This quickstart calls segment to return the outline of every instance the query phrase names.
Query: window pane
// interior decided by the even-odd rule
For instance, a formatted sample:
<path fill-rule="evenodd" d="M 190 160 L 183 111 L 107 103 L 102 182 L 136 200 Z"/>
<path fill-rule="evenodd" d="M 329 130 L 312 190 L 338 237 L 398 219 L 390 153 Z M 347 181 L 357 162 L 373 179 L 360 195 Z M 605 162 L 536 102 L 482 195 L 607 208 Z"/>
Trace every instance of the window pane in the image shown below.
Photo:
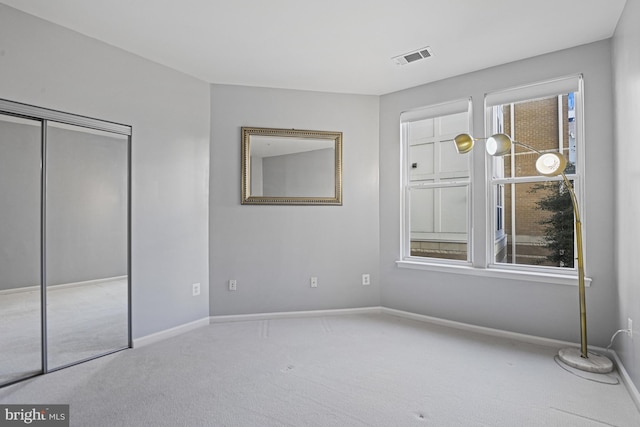
<path fill-rule="evenodd" d="M 461 155 L 456 152 L 453 138 L 458 134 L 468 132 L 469 124 L 469 112 L 458 113 L 413 120 L 403 123 L 405 139 L 406 155 L 404 159 L 406 181 L 403 183 L 408 187 L 404 218 L 408 221 L 404 224 L 405 240 L 410 242 L 403 250 L 403 256 L 447 259 L 452 260 L 468 260 L 468 228 L 469 216 L 468 185 L 470 174 L 470 154 Z"/>
<path fill-rule="evenodd" d="M 410 233 L 411 237 L 411 256 L 452 259 L 457 260 L 468 260 L 467 244 L 468 238 L 468 187 L 424 188 L 415 188 L 411 189 Z"/>
<path fill-rule="evenodd" d="M 468 112 L 463 112 L 461 113 L 453 114 L 439 117 L 440 134 L 450 134 L 457 135 L 461 129 L 468 129 Z"/>
<path fill-rule="evenodd" d="M 409 180 L 413 182 L 417 181 L 432 180 L 438 181 L 455 178 L 468 178 L 470 167 L 469 154 L 459 155 L 452 140 L 459 133 L 467 132 L 468 126 L 468 116 L 466 112 L 440 117 L 431 118 L 407 123 L 407 131 L 409 150 L 408 166 Z"/>
<path fill-rule="evenodd" d="M 410 181 L 418 181 L 432 179 L 434 176 L 434 144 L 432 143 L 425 143 L 413 145 L 410 148 L 410 166 L 409 171 L 410 177 Z"/>
<path fill-rule="evenodd" d="M 511 136 L 515 140 L 526 144 L 541 152 L 551 151 L 562 152 L 570 162 L 576 163 L 576 133 L 574 93 L 563 95 L 502 105 L 493 108 L 494 114 L 498 115 L 494 121 L 494 132 L 501 132 Z M 515 156 L 508 155 L 497 159 L 494 171 L 494 177 L 515 177 L 538 176 L 535 167 L 536 153 L 524 147 L 515 146 Z M 515 157 L 515 162 L 512 166 L 513 157 Z"/>
<path fill-rule="evenodd" d="M 450 141 L 443 141 L 439 143 L 440 145 L 440 171 L 443 177 L 469 177 L 469 154 L 460 154 L 456 151 L 455 144 Z"/>
<path fill-rule="evenodd" d="M 504 212 L 504 234 L 497 233 L 495 243 L 495 262 L 530 265 L 550 266 L 570 268 L 574 268 L 574 218 L 571 197 L 564 183 L 557 181 L 551 182 L 515 184 L 504 185 L 504 207 L 499 210 Z"/>

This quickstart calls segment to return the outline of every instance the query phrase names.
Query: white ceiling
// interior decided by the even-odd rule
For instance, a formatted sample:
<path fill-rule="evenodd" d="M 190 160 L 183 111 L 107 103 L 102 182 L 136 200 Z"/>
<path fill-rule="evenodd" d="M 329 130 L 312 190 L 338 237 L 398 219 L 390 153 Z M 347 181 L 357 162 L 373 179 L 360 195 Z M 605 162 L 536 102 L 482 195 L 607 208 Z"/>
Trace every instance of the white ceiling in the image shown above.
<path fill-rule="evenodd" d="M 611 37 L 626 0 L 0 0 L 0 2 L 45 19 L 209 82 L 216 83 L 379 95 L 512 61 Z M 403 66 L 396 66 L 390 58 L 430 45 L 434 56 Z"/>

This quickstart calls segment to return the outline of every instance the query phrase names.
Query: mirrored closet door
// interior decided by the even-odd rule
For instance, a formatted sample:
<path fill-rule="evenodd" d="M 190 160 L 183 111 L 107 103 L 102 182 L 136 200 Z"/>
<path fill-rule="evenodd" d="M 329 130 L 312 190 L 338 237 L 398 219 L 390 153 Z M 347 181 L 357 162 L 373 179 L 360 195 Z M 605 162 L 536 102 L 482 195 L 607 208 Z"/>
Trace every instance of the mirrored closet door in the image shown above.
<path fill-rule="evenodd" d="M 128 346 L 128 289 L 127 228 L 128 136 L 48 121 L 47 126 L 46 188 L 46 255 L 47 349 L 49 369 L 61 367 L 108 352 Z"/>
<path fill-rule="evenodd" d="M 41 122 L 0 113 L 0 384 L 9 383 L 41 372 L 42 335 L 41 330 L 41 194 Z"/>
<path fill-rule="evenodd" d="M 31 376 L 52 371 L 130 347 L 130 163 L 131 127 L 16 103 L 0 99 L 0 387 Z"/>

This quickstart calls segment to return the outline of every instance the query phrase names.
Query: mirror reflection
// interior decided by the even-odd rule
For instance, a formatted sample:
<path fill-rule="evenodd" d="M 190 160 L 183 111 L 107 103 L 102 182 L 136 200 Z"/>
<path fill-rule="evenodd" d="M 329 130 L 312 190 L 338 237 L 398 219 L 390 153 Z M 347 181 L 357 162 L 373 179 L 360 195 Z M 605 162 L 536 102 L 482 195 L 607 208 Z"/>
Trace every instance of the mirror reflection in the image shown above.
<path fill-rule="evenodd" d="M 48 367 L 52 369 L 128 346 L 127 243 L 127 158 L 128 140 L 126 136 L 49 122 L 48 129 L 47 170 L 46 243 L 47 269 L 46 273 L 47 311 Z"/>
<path fill-rule="evenodd" d="M 129 196 L 131 127 L 12 102 L 0 99 L 0 242 L 0 387 L 129 347 L 131 338 L 130 332 L 129 225 L 130 211 Z"/>
<path fill-rule="evenodd" d="M 243 180 L 242 184 L 243 192 L 242 204 L 341 204 L 342 167 L 341 160 L 342 133 L 336 132 L 259 128 L 242 128 L 243 156 L 242 160 Z"/>
<path fill-rule="evenodd" d="M 0 337 L 0 384 L 7 383 L 42 372 L 41 349 L 41 332 L 40 253 L 40 210 L 41 186 L 40 171 L 41 149 L 41 122 L 0 114 Z"/>

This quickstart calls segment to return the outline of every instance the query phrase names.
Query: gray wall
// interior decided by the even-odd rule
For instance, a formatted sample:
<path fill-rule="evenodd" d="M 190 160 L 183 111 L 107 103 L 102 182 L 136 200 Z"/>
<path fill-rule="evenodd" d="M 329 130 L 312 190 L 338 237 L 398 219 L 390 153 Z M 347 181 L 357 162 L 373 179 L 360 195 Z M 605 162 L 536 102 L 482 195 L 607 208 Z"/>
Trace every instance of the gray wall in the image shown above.
<path fill-rule="evenodd" d="M 395 264 L 400 252 L 400 161 L 399 118 L 401 112 L 408 109 L 473 96 L 473 134 L 484 135 L 483 98 L 486 92 L 583 72 L 585 84 L 586 150 L 585 184 L 588 191 L 583 203 L 586 244 L 586 263 L 588 275 L 593 278 L 592 286 L 587 291 L 588 319 L 590 344 L 606 345 L 617 328 L 617 294 L 615 274 L 612 210 L 614 200 L 611 185 L 613 178 L 612 128 L 613 116 L 610 55 L 611 51 L 610 40 L 596 43 L 496 67 L 383 96 L 380 102 L 380 209 L 382 305 L 389 307 L 489 327 L 550 338 L 579 342 L 578 290 L 576 286 L 536 283 L 525 280 L 511 280 L 427 271 L 400 269 Z M 484 181 L 484 153 L 474 156 L 474 180 Z M 474 194 L 474 211 L 486 218 L 486 201 L 483 194 Z M 482 227 L 474 227 L 476 241 L 485 232 Z M 475 254 L 477 259 L 484 259 L 484 248 L 480 247 Z"/>
<path fill-rule="evenodd" d="M 134 338 L 163 330 L 208 316 L 208 232 L 209 88 L 206 83 L 66 29 L 0 4 L 0 98 L 7 99 L 126 124 L 133 125 L 133 208 L 132 233 L 133 330 Z M 191 284 L 200 282 L 203 293 L 198 297 L 191 297 Z"/>
<path fill-rule="evenodd" d="M 640 134 L 640 47 L 640 27 L 637 22 L 640 15 L 640 0 L 628 0 L 613 38 L 613 58 L 614 74 L 616 154 L 615 179 L 617 196 L 614 207 L 616 230 L 616 244 L 615 251 L 618 277 L 619 329 L 626 328 L 628 317 L 634 321 L 634 334 L 633 341 L 623 335 L 616 339 L 616 350 L 638 389 L 640 387 L 640 262 L 640 249 L 638 242 L 640 235 L 640 194 L 638 190 L 640 186 L 640 147 L 634 137 Z"/>
<path fill-rule="evenodd" d="M 378 97 L 221 85 L 211 85 L 212 138 L 211 153 L 212 164 L 210 210 L 211 214 L 210 279 L 211 315 L 221 315 L 302 310 L 347 308 L 379 305 L 378 256 L 379 235 L 378 208 Z M 343 131 L 344 190 L 342 206 L 257 206 L 240 204 L 241 126 Z M 361 286 L 361 273 L 372 273 L 372 286 Z M 237 279 L 237 292 L 228 291 L 228 279 Z M 310 276 L 319 277 L 319 288 L 310 289 Z"/>

